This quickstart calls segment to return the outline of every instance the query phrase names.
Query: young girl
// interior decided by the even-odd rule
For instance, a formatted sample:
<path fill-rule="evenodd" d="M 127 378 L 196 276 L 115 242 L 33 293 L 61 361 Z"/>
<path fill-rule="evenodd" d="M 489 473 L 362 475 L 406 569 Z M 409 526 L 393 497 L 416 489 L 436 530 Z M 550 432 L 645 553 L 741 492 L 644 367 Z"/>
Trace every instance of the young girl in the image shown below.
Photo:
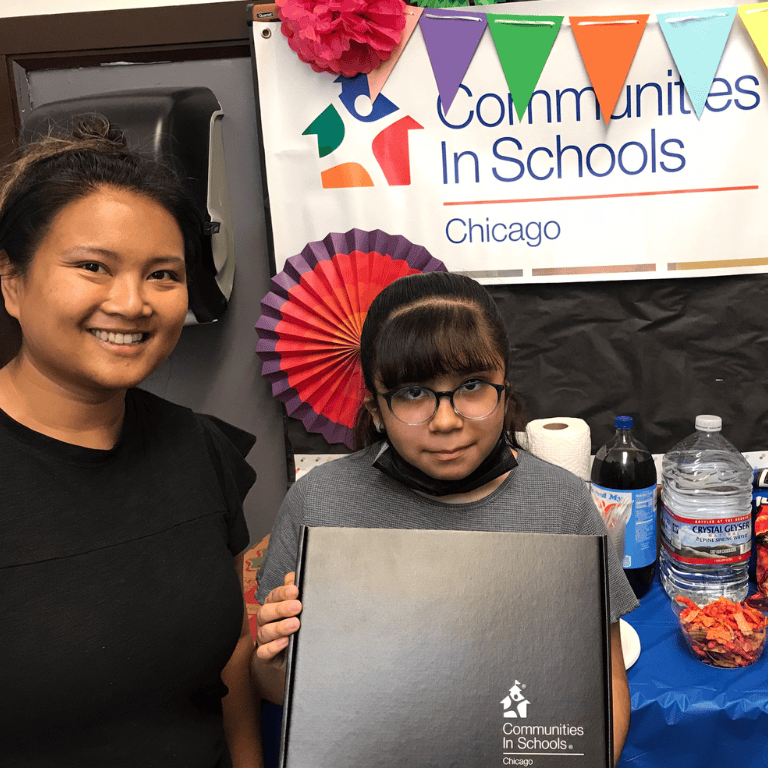
<path fill-rule="evenodd" d="M 372 303 L 361 336 L 361 362 L 367 391 L 358 419 L 356 432 L 361 451 L 312 470 L 291 488 L 281 508 L 271 536 L 266 562 L 260 573 L 258 647 L 253 666 L 256 676 L 279 697 L 284 652 L 290 635 L 298 630 L 301 605 L 292 579 L 301 525 L 534 532 L 605 535 L 605 527 L 584 483 L 569 472 L 542 461 L 523 451 L 515 442 L 514 431 L 523 429 L 520 406 L 508 383 L 509 346 L 503 321 L 489 293 L 473 280 L 456 274 L 435 272 L 402 278 L 383 290 Z M 617 760 L 628 730 L 630 702 L 619 632 L 619 617 L 638 605 L 613 550 L 609 551 L 609 571 L 614 729 L 614 752 Z"/>
<path fill-rule="evenodd" d="M 72 136 L 45 137 L 8 168 L 0 192 L 0 282 L 6 309 L 19 325 L 22 347 L 0 373 L 0 603 L 0 766 L 219 768 L 262 765 L 247 667 L 253 647 L 246 621 L 239 577 L 248 537 L 241 504 L 256 475 L 244 459 L 255 438 L 221 422 L 201 416 L 134 387 L 163 362 L 177 343 L 187 312 L 187 279 L 199 256 L 201 219 L 171 170 L 127 151 L 122 137 L 99 120 L 80 125 Z"/>

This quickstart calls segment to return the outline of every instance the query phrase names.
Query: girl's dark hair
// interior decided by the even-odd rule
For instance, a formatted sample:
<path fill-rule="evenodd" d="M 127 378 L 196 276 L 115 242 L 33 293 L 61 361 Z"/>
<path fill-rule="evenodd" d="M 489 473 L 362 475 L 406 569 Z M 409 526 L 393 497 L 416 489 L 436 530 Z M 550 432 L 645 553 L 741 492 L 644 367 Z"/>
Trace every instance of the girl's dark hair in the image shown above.
<path fill-rule="evenodd" d="M 202 218 L 196 206 L 184 188 L 180 178 L 171 167 L 129 150 L 122 132 L 112 127 L 104 116 L 88 115 L 74 120 L 72 130 L 66 133 L 50 133 L 24 148 L 17 160 L 5 168 L 0 179 L 0 251 L 5 251 L 8 268 L 15 274 L 25 274 L 36 251 L 58 213 L 67 205 L 92 193 L 102 186 L 112 187 L 142 195 L 163 206 L 175 219 L 183 235 L 188 277 L 193 274 L 201 259 Z"/>
<path fill-rule="evenodd" d="M 362 329 L 360 356 L 365 387 L 375 397 L 377 383 L 388 391 L 404 384 L 424 381 L 437 376 L 458 372 L 466 373 L 502 367 L 507 380 L 510 364 L 510 351 L 506 328 L 497 306 L 490 294 L 477 282 L 465 276 L 447 272 L 434 272 L 413 275 L 396 280 L 377 295 L 370 307 Z M 510 445 L 517 445 L 514 433 L 526 429 L 521 402 L 507 385 L 506 397 L 505 434 Z M 380 439 L 368 409 L 363 405 L 358 413 L 355 429 L 355 443 L 359 449 Z"/>

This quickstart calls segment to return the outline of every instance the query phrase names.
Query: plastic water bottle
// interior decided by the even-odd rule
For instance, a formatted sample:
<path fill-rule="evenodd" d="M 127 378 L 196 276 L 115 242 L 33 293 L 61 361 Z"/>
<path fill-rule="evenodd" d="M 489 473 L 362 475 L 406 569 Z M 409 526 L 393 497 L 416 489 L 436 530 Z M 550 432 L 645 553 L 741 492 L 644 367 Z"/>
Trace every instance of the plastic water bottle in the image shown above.
<path fill-rule="evenodd" d="M 748 592 L 748 566 L 751 544 L 751 504 L 753 471 L 747 461 L 735 447 L 720 434 L 722 420 L 718 416 L 698 415 L 695 422 L 696 431 L 664 455 L 662 465 L 662 545 L 660 557 L 660 574 L 662 583 L 669 597 L 685 595 L 701 606 L 722 595 L 734 601 L 742 601 Z"/>
<path fill-rule="evenodd" d="M 644 445 L 635 438 L 633 431 L 633 418 L 628 416 L 617 416 L 615 420 L 616 434 L 610 441 L 599 449 L 593 462 L 591 474 L 593 500 L 610 526 L 609 519 L 617 515 L 625 519 L 623 557 L 622 565 L 635 594 L 640 597 L 647 592 L 652 582 L 655 570 L 657 539 L 657 523 L 656 504 L 657 474 L 652 455 Z M 611 536 L 614 542 L 619 538 Z"/>

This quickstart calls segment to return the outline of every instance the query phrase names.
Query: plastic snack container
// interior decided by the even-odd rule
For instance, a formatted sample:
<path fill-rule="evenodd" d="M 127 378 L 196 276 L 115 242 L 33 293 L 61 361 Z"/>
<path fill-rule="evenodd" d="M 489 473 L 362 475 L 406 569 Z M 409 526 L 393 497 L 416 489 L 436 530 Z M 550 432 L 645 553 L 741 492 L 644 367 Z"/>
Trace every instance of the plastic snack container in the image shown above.
<path fill-rule="evenodd" d="M 761 656 L 765 646 L 767 618 L 763 612 L 744 603 L 738 603 L 722 597 L 703 606 L 699 606 L 686 597 L 678 596 L 672 605 L 679 618 L 682 634 L 693 655 L 700 661 L 711 666 L 723 668 L 742 668 L 755 663 Z"/>

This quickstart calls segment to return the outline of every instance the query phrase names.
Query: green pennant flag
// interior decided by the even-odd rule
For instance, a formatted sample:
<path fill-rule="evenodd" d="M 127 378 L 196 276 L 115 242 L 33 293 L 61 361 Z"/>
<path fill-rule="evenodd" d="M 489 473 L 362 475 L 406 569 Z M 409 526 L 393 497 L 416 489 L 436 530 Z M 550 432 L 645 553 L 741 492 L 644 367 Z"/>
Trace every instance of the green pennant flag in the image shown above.
<path fill-rule="evenodd" d="M 563 21 L 563 16 L 504 15 L 488 13 L 488 23 L 519 121 L 524 114 L 550 53 Z"/>

